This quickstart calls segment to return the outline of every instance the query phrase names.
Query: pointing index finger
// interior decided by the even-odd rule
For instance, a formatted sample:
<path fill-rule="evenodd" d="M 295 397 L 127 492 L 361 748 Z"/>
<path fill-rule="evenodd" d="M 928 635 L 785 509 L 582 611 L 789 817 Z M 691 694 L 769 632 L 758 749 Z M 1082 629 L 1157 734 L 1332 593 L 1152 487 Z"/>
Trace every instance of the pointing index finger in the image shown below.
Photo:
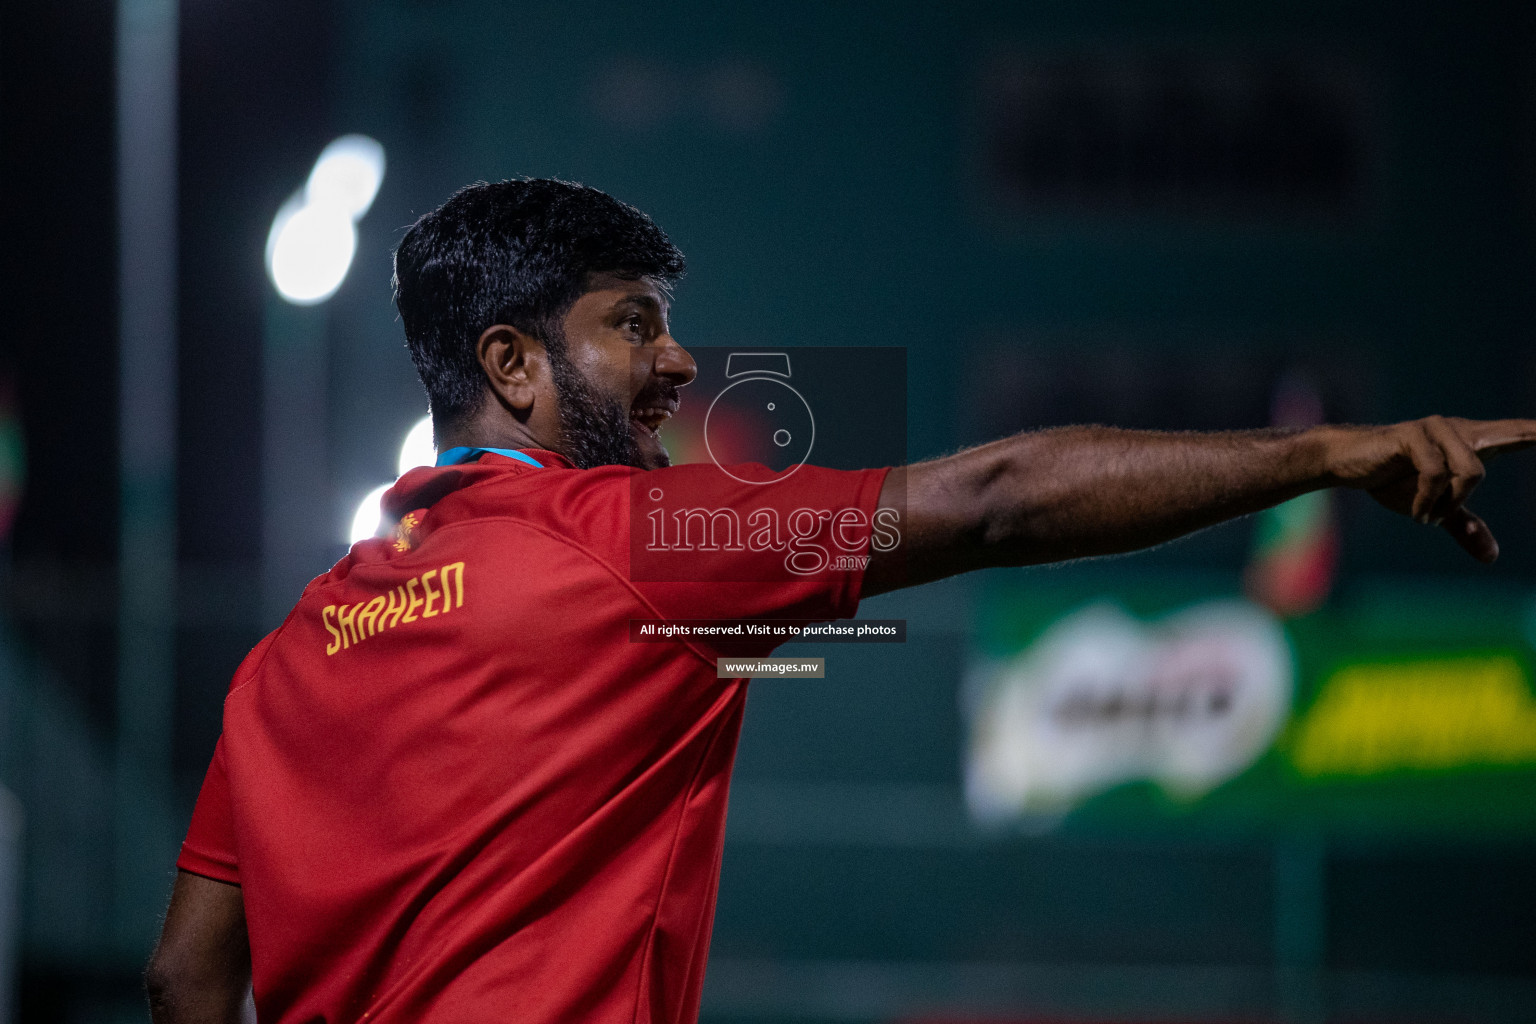
<path fill-rule="evenodd" d="M 1484 462 L 1500 455 L 1536 445 L 1536 419 L 1507 419 L 1490 421 L 1466 421 L 1472 448 Z"/>

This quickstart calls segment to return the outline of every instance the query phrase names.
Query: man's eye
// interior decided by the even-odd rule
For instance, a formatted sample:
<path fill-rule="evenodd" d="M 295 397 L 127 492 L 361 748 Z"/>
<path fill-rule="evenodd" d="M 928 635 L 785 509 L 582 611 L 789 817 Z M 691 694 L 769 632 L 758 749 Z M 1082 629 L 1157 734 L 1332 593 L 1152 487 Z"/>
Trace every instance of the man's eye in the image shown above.
<path fill-rule="evenodd" d="M 630 318 L 624 322 L 625 329 L 639 333 L 643 331 L 643 322 L 641 318 L 637 316 Z"/>

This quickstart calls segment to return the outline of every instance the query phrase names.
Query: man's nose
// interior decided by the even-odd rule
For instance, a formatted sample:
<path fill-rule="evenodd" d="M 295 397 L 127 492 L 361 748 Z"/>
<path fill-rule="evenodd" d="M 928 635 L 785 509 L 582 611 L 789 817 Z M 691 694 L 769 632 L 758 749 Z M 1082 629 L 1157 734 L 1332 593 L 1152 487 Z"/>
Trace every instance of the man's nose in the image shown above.
<path fill-rule="evenodd" d="M 695 361 L 687 351 L 673 339 L 668 333 L 661 338 L 654 364 L 654 372 L 673 381 L 678 386 L 683 386 L 693 381 L 697 375 L 697 366 Z"/>

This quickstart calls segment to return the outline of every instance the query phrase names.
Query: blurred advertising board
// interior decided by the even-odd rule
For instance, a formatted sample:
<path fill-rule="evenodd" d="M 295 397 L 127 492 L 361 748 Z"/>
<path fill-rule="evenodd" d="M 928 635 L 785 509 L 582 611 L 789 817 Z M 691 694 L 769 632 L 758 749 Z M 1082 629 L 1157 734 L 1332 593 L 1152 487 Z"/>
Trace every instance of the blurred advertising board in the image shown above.
<path fill-rule="evenodd" d="M 1396 580 L 1352 585 L 1316 610 L 1285 621 L 1213 577 L 1105 572 L 1087 568 L 988 579 L 978 606 L 978 643 L 965 686 L 967 802 L 977 821 L 1032 829 L 1167 824 L 1218 829 L 1307 829 L 1506 834 L 1536 834 L 1536 698 L 1532 690 L 1531 595 L 1523 590 Z"/>

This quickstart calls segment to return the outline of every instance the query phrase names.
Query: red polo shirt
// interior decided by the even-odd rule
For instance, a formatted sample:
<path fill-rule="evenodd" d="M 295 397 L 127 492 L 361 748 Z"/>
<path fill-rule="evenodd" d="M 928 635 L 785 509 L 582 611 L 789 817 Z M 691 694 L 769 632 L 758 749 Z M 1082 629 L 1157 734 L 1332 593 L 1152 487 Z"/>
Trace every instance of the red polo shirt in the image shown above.
<path fill-rule="evenodd" d="M 632 503 L 662 496 L 725 521 L 799 516 L 798 548 L 846 549 L 875 511 L 885 471 L 841 472 L 806 466 L 768 487 L 741 482 L 711 466 L 680 466 L 639 475 L 617 466 L 579 472 L 554 453 L 528 449 L 543 469 L 491 454 L 476 464 L 411 471 L 386 495 L 385 508 L 402 521 L 394 537 L 360 542 L 330 572 L 312 582 L 284 623 L 248 656 L 231 682 L 221 735 L 178 864 L 182 869 L 243 886 L 258 1011 L 263 1022 L 674 1022 L 697 1017 L 720 865 L 728 785 L 746 694 L 746 681 L 716 679 L 714 650 L 701 642 L 631 643 L 629 620 L 777 616 L 821 620 L 853 615 L 863 579 L 858 560 L 830 560 L 820 572 L 783 572 L 784 551 L 696 535 L 685 583 L 654 565 L 632 573 Z"/>

